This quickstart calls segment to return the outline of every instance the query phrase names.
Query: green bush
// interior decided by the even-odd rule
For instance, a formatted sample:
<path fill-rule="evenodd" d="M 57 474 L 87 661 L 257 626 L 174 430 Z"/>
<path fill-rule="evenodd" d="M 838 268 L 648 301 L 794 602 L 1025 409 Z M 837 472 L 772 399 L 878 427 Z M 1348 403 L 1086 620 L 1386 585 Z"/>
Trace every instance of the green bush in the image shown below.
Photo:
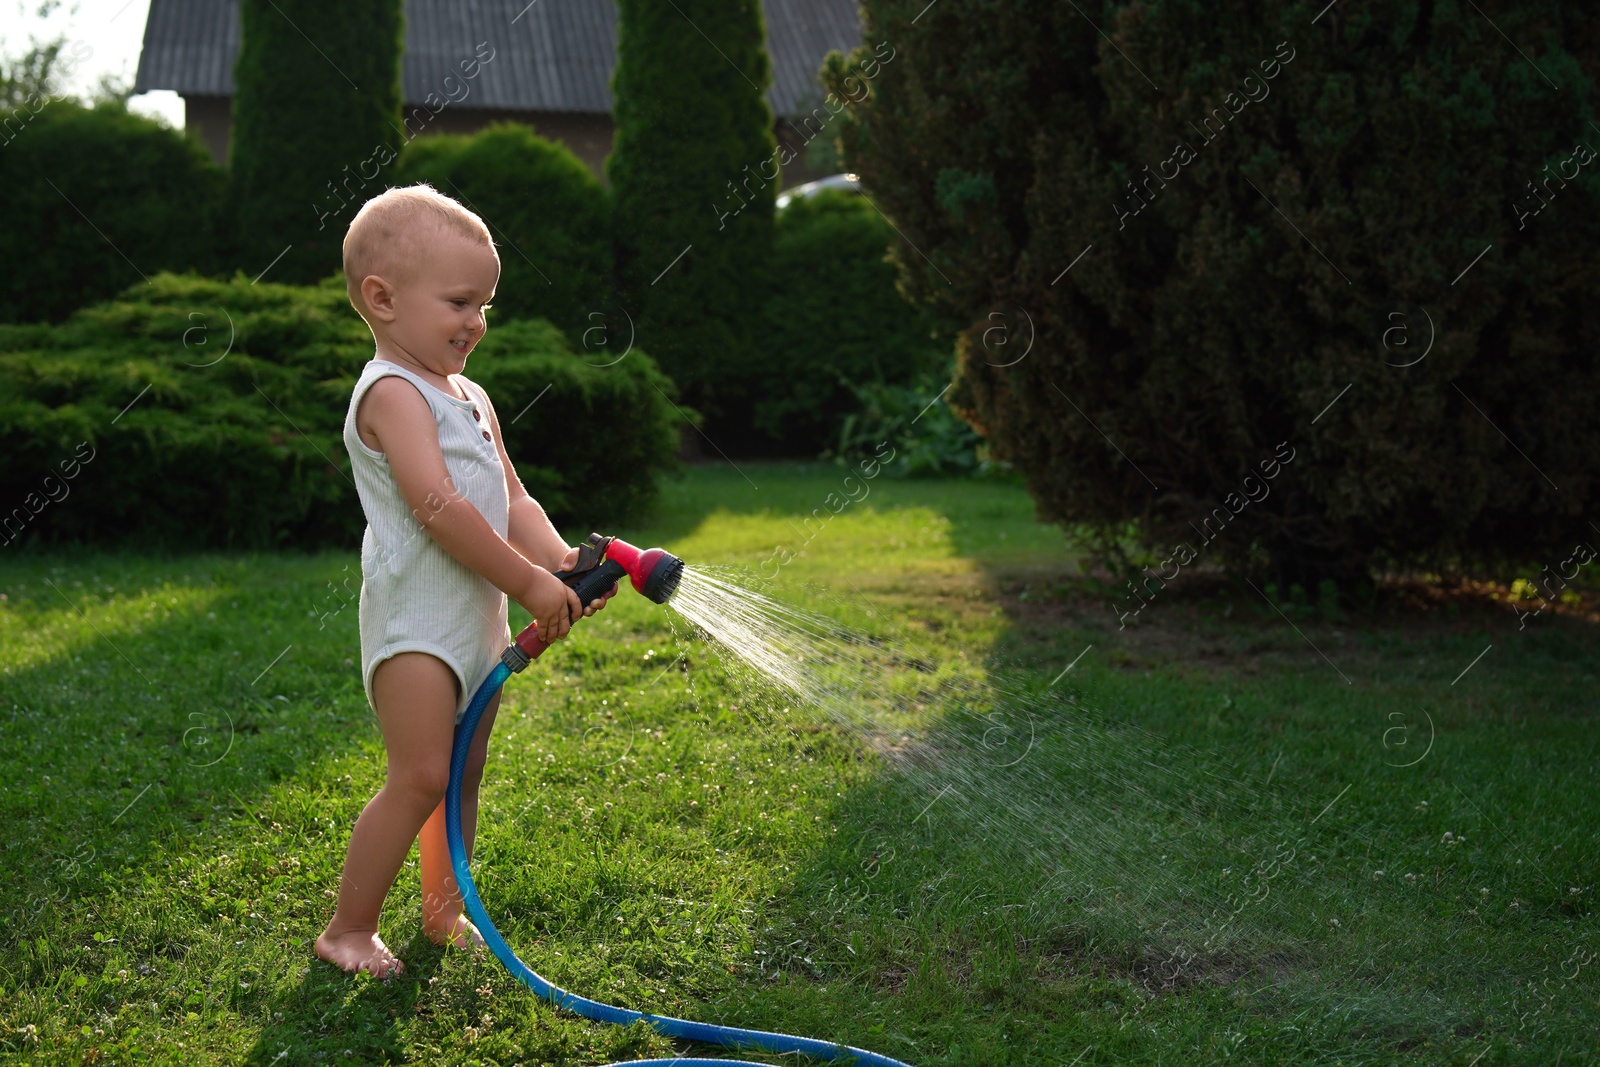
<path fill-rule="evenodd" d="M 403 148 L 395 174 L 396 185 L 427 182 L 442 193 L 454 197 L 484 218 L 495 238 L 503 270 L 494 303 L 499 320 L 539 317 L 552 321 L 582 345 L 587 337 L 594 355 L 603 354 L 597 343 L 603 339 L 621 348 L 625 327 L 610 306 L 610 267 L 609 202 L 602 184 L 568 148 L 538 136 L 527 125 L 499 122 L 473 135 L 441 135 L 415 138 Z"/>
<path fill-rule="evenodd" d="M 228 282 L 165 274 L 55 325 L 0 326 L 0 490 L 0 542 L 34 538 L 181 547 L 355 546 L 364 524 L 341 435 L 354 381 L 374 351 L 370 332 L 348 304 L 342 278 L 334 276 L 315 288 L 251 283 L 241 275 Z M 672 385 L 639 350 L 606 369 L 588 365 L 549 323 L 530 319 L 491 328 L 469 362 L 468 374 L 495 398 L 507 448 L 527 486 L 575 540 L 593 524 L 635 516 L 653 502 L 656 478 L 672 465 L 678 415 L 662 396 Z"/>
<path fill-rule="evenodd" d="M 568 539 L 581 540 L 590 529 L 643 516 L 655 501 L 659 476 L 678 469 L 676 454 L 682 417 L 669 401 L 676 389 L 651 358 L 636 348 L 611 366 L 595 366 L 588 356 L 575 352 L 560 330 L 547 321 L 534 319 L 494 326 L 473 352 L 467 376 L 482 385 L 494 401 L 506 447 L 525 486 L 557 521 L 575 526 Z"/>
<path fill-rule="evenodd" d="M 167 126 L 108 102 L 88 109 L 71 101 L 55 101 L 8 112 L 0 156 L 0 188 L 5 190 L 5 224 L 0 227 L 0 322 L 52 322 L 160 271 L 214 270 L 213 237 L 225 177 L 200 144 Z"/>
<path fill-rule="evenodd" d="M 911 384 L 873 383 L 852 388 L 856 409 L 842 418 L 833 454 L 837 460 L 847 462 L 862 455 L 875 452 L 881 442 L 895 450 L 883 467 L 896 477 L 939 476 L 1004 473 L 1008 465 L 992 463 L 984 453 L 984 445 L 970 426 L 956 415 L 942 397 L 949 375 L 924 374 Z"/>
<path fill-rule="evenodd" d="M 792 455 L 815 455 L 838 438 L 844 418 L 863 409 L 857 388 L 908 384 L 920 376 L 947 367 L 950 342 L 935 337 L 935 325 L 930 315 L 907 302 L 896 289 L 896 270 L 885 253 L 890 242 L 899 239 L 887 222 L 859 195 L 827 189 L 810 197 L 795 199 L 777 216 L 773 260 L 774 290 L 765 307 L 769 333 L 764 345 L 777 369 L 761 385 L 752 406 L 755 425 Z"/>
<path fill-rule="evenodd" d="M 1185 0 L 1109 4 L 1091 22 L 1072 6 L 1026 0 L 1002 6 L 865 1 L 863 40 L 892 42 L 899 56 L 873 83 L 870 99 L 839 118 L 844 158 L 917 249 L 892 246 L 909 293 L 964 324 L 953 403 L 1023 475 L 1044 519 L 1116 530 L 1132 519 L 1159 549 L 1192 539 L 1209 515 L 1230 526 L 1205 555 L 1247 566 L 1264 559 L 1283 587 L 1353 586 L 1374 565 L 1565 556 L 1600 502 L 1594 459 L 1600 447 L 1600 276 L 1592 268 L 1600 221 L 1592 123 L 1597 9 L 1508 4 L 1488 18 L 1471 4 L 1343 5 L 1319 20 L 1324 3 L 1214 5 Z M 1034 342 L 1026 359 L 1000 358 L 1001 326 Z M 1260 480 L 1281 447 L 1296 458 L 1271 487 Z M 847 65 L 831 55 L 822 80 L 840 92 Z"/>

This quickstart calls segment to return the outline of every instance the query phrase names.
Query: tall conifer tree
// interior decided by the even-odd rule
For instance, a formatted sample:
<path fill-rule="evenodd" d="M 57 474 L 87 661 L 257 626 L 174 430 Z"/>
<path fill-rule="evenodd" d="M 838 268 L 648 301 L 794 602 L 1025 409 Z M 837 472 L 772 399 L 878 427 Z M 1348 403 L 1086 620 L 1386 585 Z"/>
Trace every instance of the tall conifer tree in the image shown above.
<path fill-rule="evenodd" d="M 772 77 L 761 8 L 757 0 L 619 0 L 618 59 L 612 83 L 617 137 L 606 170 L 614 190 L 615 246 L 619 298 L 634 320 L 639 341 L 678 383 L 686 400 L 709 417 L 708 433 L 731 448 L 748 426 L 749 383 L 760 373 L 781 373 L 768 364 L 778 355 L 763 348 L 760 327 L 772 240 L 773 205 L 778 181 L 773 115 L 764 95 Z"/>
<path fill-rule="evenodd" d="M 361 203 L 384 189 L 384 178 L 400 147 L 400 65 L 403 46 L 403 0 L 343 0 L 335 4 L 310 0 L 241 0 L 241 50 L 235 67 L 230 166 L 230 221 L 234 237 L 229 257 L 235 267 L 253 274 L 272 265 L 271 281 L 306 283 L 340 270 L 343 232 Z"/>
<path fill-rule="evenodd" d="M 864 45 L 851 57 L 831 56 L 823 80 L 843 96 L 871 47 L 897 51 L 838 127 L 845 159 L 905 238 L 891 246 L 908 292 L 964 326 L 951 401 L 1024 476 L 1043 518 L 1120 533 L 1137 520 L 1159 559 L 1269 563 L 1280 582 L 1358 584 L 1370 568 L 1402 562 L 1550 561 L 1569 557 L 1600 497 L 1593 461 L 1600 447 L 1600 276 L 1592 267 L 1600 230 L 1600 136 L 1593 124 L 1600 19 L 1586 6 L 1508 6 L 1491 21 L 1471 5 L 1208 4 L 1193 0 L 1108 4 L 1092 23 L 1073 5 L 1044 0 L 965 4 L 863 0 Z"/>

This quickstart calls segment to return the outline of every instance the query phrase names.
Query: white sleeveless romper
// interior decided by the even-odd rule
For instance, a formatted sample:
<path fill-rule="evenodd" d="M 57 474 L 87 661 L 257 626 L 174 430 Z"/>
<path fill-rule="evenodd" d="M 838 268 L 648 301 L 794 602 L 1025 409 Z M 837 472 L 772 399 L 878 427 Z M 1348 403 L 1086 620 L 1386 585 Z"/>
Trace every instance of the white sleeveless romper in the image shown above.
<path fill-rule="evenodd" d="M 370 705 L 375 666 L 398 653 L 416 651 L 435 655 L 452 669 L 461 688 L 454 720 L 459 723 L 475 692 L 511 640 L 506 595 L 486 579 L 452 557 L 426 531 L 404 499 L 392 475 L 386 455 L 367 446 L 356 428 L 356 411 L 368 387 L 384 376 L 400 376 L 414 384 L 435 417 L 441 451 L 454 488 L 504 538 L 508 528 L 508 499 L 503 465 L 490 435 L 487 398 L 482 389 L 462 375 L 453 376 L 471 400 L 461 400 L 438 389 L 405 367 L 375 357 L 365 366 L 352 394 L 343 432 L 361 505 L 368 523 L 362 541 L 362 584 L 358 603 L 363 684 Z"/>

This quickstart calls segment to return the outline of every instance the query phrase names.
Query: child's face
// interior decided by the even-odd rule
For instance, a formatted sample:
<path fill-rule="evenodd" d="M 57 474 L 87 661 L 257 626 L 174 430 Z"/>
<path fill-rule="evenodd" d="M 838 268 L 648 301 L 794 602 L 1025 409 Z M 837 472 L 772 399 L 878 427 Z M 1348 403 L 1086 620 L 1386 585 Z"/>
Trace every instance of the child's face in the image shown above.
<path fill-rule="evenodd" d="M 484 312 L 497 286 L 500 262 L 489 247 L 454 234 L 442 234 L 428 246 L 424 262 L 416 265 L 414 277 L 394 291 L 395 318 L 388 326 L 395 341 L 423 365 L 443 376 L 462 372 L 468 354 L 488 329 Z"/>

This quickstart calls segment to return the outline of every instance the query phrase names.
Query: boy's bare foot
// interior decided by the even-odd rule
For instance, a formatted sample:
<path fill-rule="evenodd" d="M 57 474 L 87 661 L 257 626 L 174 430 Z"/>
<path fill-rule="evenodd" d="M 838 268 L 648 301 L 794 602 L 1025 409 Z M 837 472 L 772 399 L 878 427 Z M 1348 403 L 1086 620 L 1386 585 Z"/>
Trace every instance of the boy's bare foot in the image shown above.
<path fill-rule="evenodd" d="M 376 978 L 387 978 L 404 972 L 404 964 L 387 947 L 375 932 L 352 931 L 343 935 L 331 936 L 325 931 L 315 942 L 316 956 L 350 973 L 365 969 Z"/>
<path fill-rule="evenodd" d="M 486 943 L 477 928 L 462 914 L 458 913 L 453 919 L 448 917 L 425 918 L 423 924 L 424 931 L 433 943 L 442 946 L 448 944 L 458 948 L 487 948 Z"/>

